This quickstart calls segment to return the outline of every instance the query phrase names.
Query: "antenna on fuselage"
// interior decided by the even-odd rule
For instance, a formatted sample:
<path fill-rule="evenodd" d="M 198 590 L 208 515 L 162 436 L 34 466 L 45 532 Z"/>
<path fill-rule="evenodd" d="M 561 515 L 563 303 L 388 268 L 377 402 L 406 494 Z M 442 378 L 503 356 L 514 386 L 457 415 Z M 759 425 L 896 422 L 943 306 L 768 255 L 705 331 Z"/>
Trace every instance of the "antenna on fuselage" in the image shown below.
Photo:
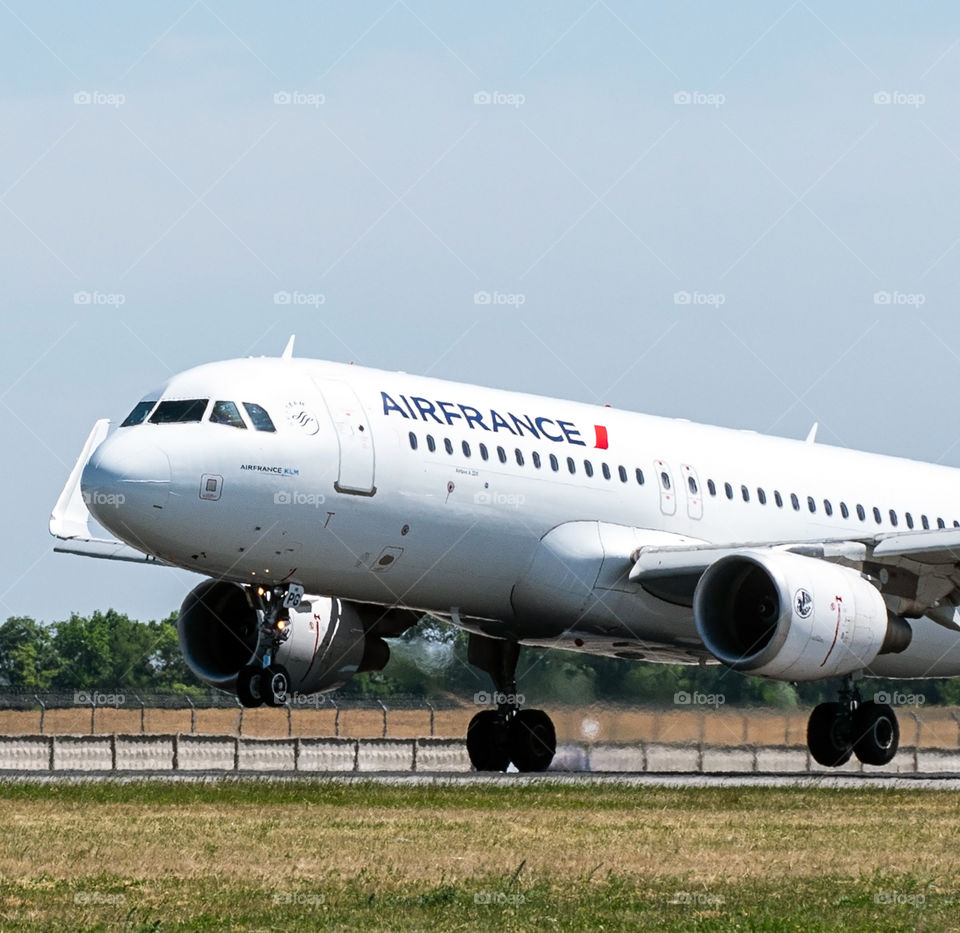
<path fill-rule="evenodd" d="M 816 437 L 818 429 L 818 422 L 815 422 L 808 433 L 806 440 L 806 444 L 814 444 L 816 440 Z"/>
<path fill-rule="evenodd" d="M 281 359 L 287 360 L 292 358 L 293 354 L 295 339 L 295 335 L 291 335 L 282 354 Z"/>

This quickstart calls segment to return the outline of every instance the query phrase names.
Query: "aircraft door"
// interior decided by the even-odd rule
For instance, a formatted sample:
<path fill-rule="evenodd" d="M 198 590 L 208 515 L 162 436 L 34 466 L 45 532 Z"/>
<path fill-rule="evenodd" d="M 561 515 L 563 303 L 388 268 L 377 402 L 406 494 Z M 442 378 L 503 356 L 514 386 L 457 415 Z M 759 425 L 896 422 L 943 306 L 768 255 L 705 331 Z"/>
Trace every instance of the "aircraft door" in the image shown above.
<path fill-rule="evenodd" d="M 375 495 L 375 454 L 373 437 L 366 414 L 360 401 L 351 386 L 338 380 L 328 379 L 316 379 L 315 383 L 320 390 L 334 427 L 339 446 L 339 472 L 335 487 L 338 492 L 359 495 Z"/>
<path fill-rule="evenodd" d="M 703 501 L 699 478 L 693 467 L 688 464 L 681 464 L 681 472 L 683 481 L 686 485 L 686 495 L 688 516 L 692 519 L 701 520 L 703 512 Z"/>
<path fill-rule="evenodd" d="M 676 511 L 676 492 L 674 488 L 672 473 L 668 465 L 663 460 L 654 460 L 654 469 L 660 493 L 660 501 L 661 511 L 666 515 L 673 515 Z"/>

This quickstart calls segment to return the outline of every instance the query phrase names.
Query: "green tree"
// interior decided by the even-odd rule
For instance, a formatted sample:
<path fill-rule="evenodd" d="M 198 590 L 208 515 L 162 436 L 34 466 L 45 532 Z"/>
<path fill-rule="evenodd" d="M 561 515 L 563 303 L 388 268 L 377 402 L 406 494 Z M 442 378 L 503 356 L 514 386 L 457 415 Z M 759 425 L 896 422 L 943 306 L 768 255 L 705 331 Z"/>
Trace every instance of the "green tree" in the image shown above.
<path fill-rule="evenodd" d="M 21 692 L 38 692 L 47 690 L 55 678 L 59 667 L 59 662 L 53 642 L 53 634 L 50 628 L 28 617 L 10 617 L 0 627 L 0 682 L 6 690 Z"/>

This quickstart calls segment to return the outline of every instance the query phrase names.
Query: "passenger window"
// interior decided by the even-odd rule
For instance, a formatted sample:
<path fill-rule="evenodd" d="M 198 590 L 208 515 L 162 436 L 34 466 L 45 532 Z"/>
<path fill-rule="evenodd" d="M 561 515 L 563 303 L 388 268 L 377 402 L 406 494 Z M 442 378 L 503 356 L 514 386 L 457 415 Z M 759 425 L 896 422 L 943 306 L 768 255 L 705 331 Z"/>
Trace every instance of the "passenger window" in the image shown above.
<path fill-rule="evenodd" d="M 895 510 L 891 509 L 889 512 L 890 521 L 892 526 L 897 528 L 898 524 L 898 519 L 897 514 Z"/>
<path fill-rule="evenodd" d="M 447 454 L 452 455 L 454 450 L 452 441 L 448 438 L 444 438 L 444 447 Z"/>
<path fill-rule="evenodd" d="M 696 481 L 693 476 L 688 476 L 688 489 L 692 495 L 697 495 L 698 491 L 697 485 Z"/>
<path fill-rule="evenodd" d="M 611 473 L 610 468 L 608 464 L 604 462 L 601 466 L 602 475 L 604 479 L 609 480 L 611 479 Z"/>
<path fill-rule="evenodd" d="M 847 506 L 845 502 L 841 502 L 840 505 L 841 516 L 845 519 L 849 518 L 849 511 Z"/>
<path fill-rule="evenodd" d="M 960 521 L 954 520 L 953 523 L 953 527 L 956 528 L 960 528 Z"/>
<path fill-rule="evenodd" d="M 814 515 L 816 511 L 816 504 L 814 498 L 808 495 L 807 501 L 809 512 Z"/>
<path fill-rule="evenodd" d="M 618 468 L 618 475 L 622 483 L 626 483 L 628 480 L 627 470 L 624 466 L 620 465 Z"/>
<path fill-rule="evenodd" d="M 482 460 L 487 461 L 489 458 L 489 453 L 487 448 L 485 444 L 481 442 L 479 445 L 479 449 L 480 455 Z"/>
<path fill-rule="evenodd" d="M 506 464 L 508 459 L 505 449 L 501 446 L 497 446 L 497 452 L 499 461 L 503 464 Z"/>
<path fill-rule="evenodd" d="M 584 468 L 585 472 L 588 477 L 592 477 L 594 474 L 594 469 L 592 463 L 588 460 L 584 460 Z"/>
<path fill-rule="evenodd" d="M 758 487 L 757 492 L 758 501 L 761 505 L 765 505 L 767 500 L 765 491 L 760 487 Z"/>
<path fill-rule="evenodd" d="M 201 421 L 207 405 L 208 399 L 191 399 L 187 400 L 176 400 L 162 401 L 149 419 L 152 424 L 183 423 L 193 423 Z"/>
<path fill-rule="evenodd" d="M 254 427 L 258 431 L 268 432 L 272 433 L 276 431 L 275 427 L 269 415 L 264 408 L 255 403 L 244 402 L 243 405 Z"/>
<path fill-rule="evenodd" d="M 716 496 L 716 485 L 712 479 L 708 479 L 707 485 L 708 491 L 711 496 Z"/>
<path fill-rule="evenodd" d="M 515 449 L 515 453 L 516 461 L 518 466 L 524 466 L 524 457 L 522 452 L 519 448 Z"/>
<path fill-rule="evenodd" d="M 872 511 L 876 523 L 881 525 L 882 521 L 882 517 L 879 508 L 873 507 Z"/>
<path fill-rule="evenodd" d="M 865 512 L 864 508 L 861 504 L 857 504 L 856 509 L 857 515 L 859 520 L 864 521 L 866 516 L 865 517 Z"/>
<path fill-rule="evenodd" d="M 532 453 L 532 461 L 535 468 L 539 470 L 542 464 L 540 454 L 536 451 Z"/>
<path fill-rule="evenodd" d="M 142 424 L 156 403 L 155 401 L 140 401 L 121 424 L 120 428 Z"/>
<path fill-rule="evenodd" d="M 779 491 L 775 489 L 774 493 L 774 497 L 775 503 L 778 508 L 783 508 L 783 502 L 782 497 Z"/>
<path fill-rule="evenodd" d="M 235 403 L 231 401 L 215 401 L 208 420 L 213 423 L 223 424 L 246 430 L 246 425 L 243 420 Z"/>
<path fill-rule="evenodd" d="M 418 439 L 416 434 L 412 430 L 409 434 L 409 441 L 411 449 L 415 451 L 418 449 Z"/>
<path fill-rule="evenodd" d="M 662 471 L 660 475 L 661 483 L 664 490 L 670 490 L 671 486 L 670 476 L 666 471 Z"/>
<path fill-rule="evenodd" d="M 726 496 L 729 500 L 733 500 L 733 490 L 731 484 L 727 481 L 724 485 L 724 489 Z"/>
<path fill-rule="evenodd" d="M 426 437 L 427 445 L 428 449 L 431 453 L 436 451 L 436 443 L 432 435 L 428 434 Z"/>
<path fill-rule="evenodd" d="M 928 519 L 926 515 L 921 515 L 921 522 L 923 530 L 929 530 L 930 527 Z"/>
<path fill-rule="evenodd" d="M 464 457 L 469 458 L 471 455 L 471 450 L 470 445 L 465 439 L 462 443 L 462 450 Z"/>
<path fill-rule="evenodd" d="M 636 467 L 636 478 L 638 485 L 643 485 L 645 481 L 644 475 L 642 469 Z"/>
<path fill-rule="evenodd" d="M 576 467 L 574 459 L 571 457 L 567 457 L 567 464 L 569 472 L 572 475 L 576 473 Z"/>
<path fill-rule="evenodd" d="M 556 473 L 559 469 L 559 465 L 558 458 L 554 454 L 550 454 L 549 457 L 551 468 Z"/>
<path fill-rule="evenodd" d="M 790 498 L 792 507 L 795 511 L 799 511 L 800 507 L 798 496 L 794 493 L 791 493 Z"/>
<path fill-rule="evenodd" d="M 750 498 L 749 491 L 746 485 L 741 485 L 741 494 L 744 502 L 749 502 Z"/>
<path fill-rule="evenodd" d="M 826 498 L 823 503 L 824 507 L 825 514 L 829 517 L 833 515 L 833 508 L 831 502 Z"/>
<path fill-rule="evenodd" d="M 905 515 L 905 519 L 908 529 L 914 529 L 914 520 L 912 514 L 908 511 Z"/>

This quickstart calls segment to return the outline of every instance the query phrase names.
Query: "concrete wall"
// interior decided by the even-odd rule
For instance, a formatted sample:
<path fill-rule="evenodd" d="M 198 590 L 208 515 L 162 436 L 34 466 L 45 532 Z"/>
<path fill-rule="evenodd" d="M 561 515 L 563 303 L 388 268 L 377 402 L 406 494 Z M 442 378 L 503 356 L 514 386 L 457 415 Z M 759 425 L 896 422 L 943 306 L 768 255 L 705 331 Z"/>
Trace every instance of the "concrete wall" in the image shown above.
<path fill-rule="evenodd" d="M 390 739 L 304 738 L 265 738 L 176 734 L 162 735 L 0 735 L 0 773 L 112 772 L 135 773 L 164 772 L 199 772 L 246 773 L 403 772 L 459 773 L 472 770 L 463 741 L 433 738 Z M 765 745 L 724 746 L 701 743 L 567 744 L 559 746 L 552 771 L 679 773 L 822 773 L 841 772 L 960 773 L 960 751 L 936 750 L 902 745 L 893 763 L 881 769 L 862 765 L 854 758 L 840 769 L 825 769 L 812 761 L 807 751 L 792 745 Z"/>

